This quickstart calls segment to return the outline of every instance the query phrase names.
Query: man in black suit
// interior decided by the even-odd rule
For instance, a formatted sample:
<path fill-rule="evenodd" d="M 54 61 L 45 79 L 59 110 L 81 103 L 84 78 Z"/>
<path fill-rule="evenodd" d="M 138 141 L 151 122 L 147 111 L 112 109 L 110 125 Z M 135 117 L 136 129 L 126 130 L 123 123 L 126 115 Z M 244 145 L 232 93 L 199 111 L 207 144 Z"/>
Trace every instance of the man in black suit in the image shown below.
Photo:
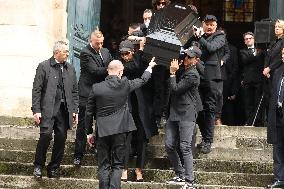
<path fill-rule="evenodd" d="M 200 81 L 200 77 L 196 68 L 196 65 L 201 55 L 201 50 L 194 46 L 185 51 L 185 57 L 183 61 L 184 69 L 179 78 L 176 78 L 176 73 L 179 68 L 178 61 L 174 59 L 171 63 L 170 70 L 170 111 L 165 130 L 165 145 L 166 151 L 171 162 L 174 167 L 174 169 L 176 176 L 167 183 L 177 183 L 186 182 L 182 188 L 184 189 L 194 188 L 193 183 L 194 179 L 193 170 L 193 160 L 191 148 L 192 139 L 193 137 L 196 124 L 196 117 L 201 104 L 198 89 Z M 181 158 L 178 154 L 179 149 L 181 153 L 183 162 L 183 167 L 181 163 Z"/>
<path fill-rule="evenodd" d="M 90 40 L 90 44 L 83 49 L 80 54 L 80 65 L 81 69 L 79 81 L 78 85 L 79 89 L 79 122 L 76 131 L 75 150 L 74 155 L 74 159 L 73 163 L 77 166 L 81 164 L 81 160 L 84 154 L 85 149 L 86 145 L 85 124 L 84 123 L 86 106 L 88 97 L 93 84 L 103 81 L 107 75 L 107 67 L 112 58 L 108 50 L 102 47 L 104 39 L 103 35 L 100 30 L 96 30 L 91 33 Z"/>
<path fill-rule="evenodd" d="M 91 90 L 86 109 L 86 127 L 88 131 L 88 143 L 92 146 L 93 136 L 89 129 L 92 125 L 94 115 L 96 115 L 97 144 L 98 160 L 98 167 L 99 189 L 116 189 L 120 188 L 121 180 L 121 176 L 125 151 L 126 133 L 136 129 L 133 119 L 129 111 L 128 104 L 128 94 L 132 91 L 146 83 L 151 76 L 152 69 L 156 64 L 153 58 L 148 67 L 140 78 L 129 80 L 125 77 L 122 77 L 124 68 L 123 64 L 118 60 L 111 61 L 107 68 L 108 74 L 105 81 L 93 85 Z"/>
<path fill-rule="evenodd" d="M 268 186 L 268 188 L 284 188 L 284 131 L 284 110 L 283 106 L 284 98 L 284 47 L 282 50 L 282 64 L 274 73 L 272 83 L 271 95 L 268 114 L 267 140 L 269 144 L 273 144 L 273 160 L 274 172 L 275 182 L 271 185 Z"/>
<path fill-rule="evenodd" d="M 251 32 L 246 32 L 243 36 L 245 45 L 248 47 L 240 50 L 240 57 L 242 69 L 242 84 L 244 92 L 244 99 L 246 118 L 246 125 L 252 125 L 256 112 L 259 103 L 262 95 L 262 89 L 263 79 L 262 72 L 264 65 L 264 54 L 261 50 L 256 48 L 254 44 L 254 34 Z M 261 113 L 258 113 L 257 119 L 259 125 L 260 123 L 260 117 Z"/>
<path fill-rule="evenodd" d="M 64 152 L 65 143 L 67 136 L 67 130 L 72 127 L 72 123 L 77 123 L 78 119 L 78 93 L 76 75 L 74 67 L 70 64 L 66 62 L 69 52 L 68 43 L 61 41 L 57 41 L 54 46 L 53 51 L 53 57 L 39 64 L 37 68 L 33 84 L 32 95 L 32 109 L 35 121 L 40 127 L 40 137 L 37 145 L 34 166 L 35 166 L 34 175 L 37 179 L 42 177 L 42 169 L 45 165 L 47 149 L 48 149 L 52 137 L 53 129 L 54 131 L 54 145 L 53 145 L 51 161 L 47 167 L 47 176 L 51 178 L 59 177 L 59 168 Z"/>
<path fill-rule="evenodd" d="M 200 28 L 194 27 L 194 34 L 197 38 L 195 40 L 199 42 L 202 53 L 201 59 L 204 63 L 205 68 L 204 71 L 204 81 L 200 85 L 200 94 L 203 104 L 204 110 L 198 114 L 198 122 L 199 128 L 201 132 L 202 138 L 202 142 L 197 146 L 201 148 L 201 152 L 206 154 L 211 152 L 211 146 L 213 142 L 214 132 L 214 127 L 216 107 L 217 97 L 218 93 L 222 88 L 221 65 L 221 53 L 222 49 L 226 42 L 225 34 L 220 31 L 216 31 L 217 27 L 217 18 L 213 15 L 206 15 L 203 21 L 203 27 Z"/>

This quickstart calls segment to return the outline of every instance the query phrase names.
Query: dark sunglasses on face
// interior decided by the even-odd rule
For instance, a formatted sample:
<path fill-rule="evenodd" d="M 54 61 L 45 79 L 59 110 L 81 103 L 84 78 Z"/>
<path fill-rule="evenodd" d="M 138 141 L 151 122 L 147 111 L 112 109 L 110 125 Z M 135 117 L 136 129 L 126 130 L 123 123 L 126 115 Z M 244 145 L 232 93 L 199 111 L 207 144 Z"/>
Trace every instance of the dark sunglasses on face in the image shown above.
<path fill-rule="evenodd" d="M 165 6 L 166 4 L 166 2 L 157 2 L 157 4 L 155 5 L 160 6 L 160 5 Z"/>
<path fill-rule="evenodd" d="M 126 56 L 130 54 L 130 52 L 120 52 L 121 57 L 122 56 Z"/>

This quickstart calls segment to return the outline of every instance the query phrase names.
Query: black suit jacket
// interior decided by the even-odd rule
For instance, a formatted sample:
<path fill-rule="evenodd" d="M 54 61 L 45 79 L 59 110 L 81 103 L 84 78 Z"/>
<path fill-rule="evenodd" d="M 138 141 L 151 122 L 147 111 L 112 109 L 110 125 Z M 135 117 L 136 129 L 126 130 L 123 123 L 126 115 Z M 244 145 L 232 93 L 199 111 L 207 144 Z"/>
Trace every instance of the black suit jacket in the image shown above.
<path fill-rule="evenodd" d="M 269 107 L 268 116 L 267 138 L 269 144 L 270 143 L 273 144 L 281 142 L 283 140 L 282 136 L 281 138 L 277 138 L 276 119 L 276 111 L 278 104 L 277 104 L 280 85 L 281 80 L 284 73 L 284 63 L 282 63 L 282 65 L 275 71 L 272 82 L 271 94 Z M 282 107 L 282 112 L 284 113 L 283 109 Z"/>
<path fill-rule="evenodd" d="M 80 56 L 80 65 L 81 71 L 78 86 L 79 84 L 79 90 L 80 102 L 81 104 L 81 99 L 86 99 L 85 101 L 86 101 L 88 97 L 92 86 L 95 82 L 96 83 L 103 81 L 107 75 L 107 67 L 112 58 L 109 52 L 106 48 L 101 48 L 100 52 L 103 58 L 103 62 L 100 56 L 89 44 L 81 51 Z"/>
<path fill-rule="evenodd" d="M 36 73 L 33 84 L 32 95 L 32 109 L 33 113 L 42 113 L 42 120 L 40 126 L 43 127 L 51 127 L 50 122 L 53 117 L 57 112 L 56 107 L 58 107 L 58 103 L 61 103 L 60 100 L 56 102 L 57 88 L 59 85 L 59 73 L 58 68 L 56 68 L 57 63 L 53 57 L 39 64 L 37 68 Z M 64 94 L 65 94 L 67 110 L 69 114 L 69 127 L 71 128 L 73 124 L 72 115 L 74 113 L 78 113 L 78 90 L 75 69 L 70 63 L 65 63 L 64 69 L 62 74 L 64 86 Z"/>
<path fill-rule="evenodd" d="M 151 76 L 150 72 L 145 71 L 141 78 L 138 78 L 133 80 L 129 80 L 124 76 L 121 80 L 116 76 L 107 76 L 105 81 L 93 85 L 91 90 L 86 109 L 86 119 L 85 124 L 87 130 L 89 131 L 93 121 L 93 116 L 96 115 L 96 128 L 98 132 L 98 136 L 102 137 L 122 133 L 132 131 L 136 129 L 133 119 L 129 111 L 128 104 L 128 94 L 132 91 L 140 87 L 148 81 Z"/>
<path fill-rule="evenodd" d="M 201 59 L 204 63 L 205 67 L 204 72 L 204 76 L 206 80 L 220 80 L 222 79 L 221 72 L 221 59 L 223 55 L 222 53 L 224 45 L 225 45 L 226 41 L 225 35 L 222 32 L 218 31 L 207 37 L 206 36 L 202 36 L 199 40 L 199 42 L 201 46 L 202 54 Z"/>
<path fill-rule="evenodd" d="M 256 83 L 258 82 L 262 82 L 263 77 L 262 70 L 263 72 L 264 62 L 264 53 L 260 50 L 258 48 L 256 56 L 254 56 L 250 49 L 246 48 L 240 50 L 240 58 L 242 66 L 242 79 L 244 83 L 248 83 L 252 82 Z"/>
<path fill-rule="evenodd" d="M 184 72 L 180 77 L 178 83 L 176 77 L 170 77 L 170 88 L 171 96 L 170 109 L 169 120 L 172 121 L 196 121 L 197 113 L 199 111 L 201 104 L 199 95 L 198 91 L 198 87 L 200 83 L 200 78 L 195 66 L 191 67 L 184 71 Z"/>

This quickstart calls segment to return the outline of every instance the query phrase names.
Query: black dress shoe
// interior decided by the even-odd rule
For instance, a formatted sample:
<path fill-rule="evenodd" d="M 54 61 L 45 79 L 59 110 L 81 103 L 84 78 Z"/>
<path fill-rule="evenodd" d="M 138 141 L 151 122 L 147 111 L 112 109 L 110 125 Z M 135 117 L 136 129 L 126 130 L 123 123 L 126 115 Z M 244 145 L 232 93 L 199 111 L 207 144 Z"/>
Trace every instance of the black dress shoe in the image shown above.
<path fill-rule="evenodd" d="M 74 158 L 73 163 L 75 166 L 80 166 L 81 164 L 81 158 Z"/>
<path fill-rule="evenodd" d="M 33 174 L 36 179 L 41 179 L 42 177 L 42 168 L 38 166 L 35 166 Z"/>
<path fill-rule="evenodd" d="M 60 169 L 49 169 L 51 170 L 47 170 L 47 174 L 48 178 L 59 178 L 60 177 L 59 170 Z"/>
<path fill-rule="evenodd" d="M 274 184 L 268 185 L 268 188 L 284 188 L 284 181 L 280 181 L 278 180 L 273 183 Z"/>

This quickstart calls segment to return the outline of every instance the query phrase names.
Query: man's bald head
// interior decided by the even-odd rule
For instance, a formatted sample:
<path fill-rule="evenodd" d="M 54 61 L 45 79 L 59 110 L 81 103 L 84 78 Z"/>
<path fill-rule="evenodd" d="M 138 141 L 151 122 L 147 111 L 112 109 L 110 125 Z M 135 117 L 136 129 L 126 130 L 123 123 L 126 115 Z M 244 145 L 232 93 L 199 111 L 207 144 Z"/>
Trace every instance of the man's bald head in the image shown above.
<path fill-rule="evenodd" d="M 116 75 L 121 78 L 121 75 L 122 77 L 124 67 L 121 61 L 117 60 L 112 60 L 109 64 L 107 70 L 109 75 Z"/>

